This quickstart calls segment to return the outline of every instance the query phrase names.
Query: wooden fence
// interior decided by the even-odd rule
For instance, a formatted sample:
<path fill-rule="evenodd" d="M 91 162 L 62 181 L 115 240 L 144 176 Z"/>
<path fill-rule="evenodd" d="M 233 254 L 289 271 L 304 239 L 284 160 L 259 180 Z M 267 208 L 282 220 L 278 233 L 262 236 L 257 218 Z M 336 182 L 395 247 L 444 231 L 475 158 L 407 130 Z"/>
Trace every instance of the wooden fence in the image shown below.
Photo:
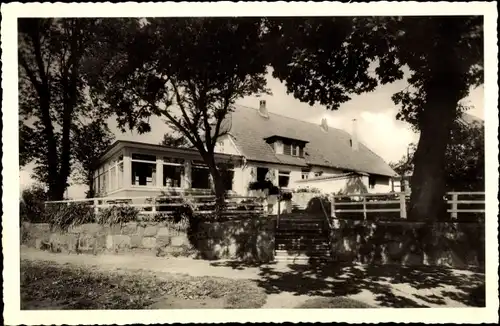
<path fill-rule="evenodd" d="M 402 192 L 396 193 L 361 194 L 339 195 L 329 196 L 331 207 L 331 217 L 337 217 L 337 213 L 359 213 L 363 214 L 363 218 L 367 219 L 367 214 L 376 212 L 381 213 L 399 213 L 399 217 L 403 219 L 407 219 L 407 205 L 409 201 L 409 194 Z M 451 219 L 457 219 L 459 213 L 468 213 L 485 214 L 485 200 L 477 197 L 484 197 L 485 192 L 448 192 L 446 195 L 446 204 L 451 207 L 447 209 L 447 213 L 451 213 Z M 376 205 L 379 206 L 391 205 L 394 207 L 386 208 L 369 208 Z M 473 208 L 462 208 L 458 206 L 466 204 Z M 387 200 L 380 200 L 381 197 L 391 198 Z M 351 201 L 341 201 L 346 198 L 351 198 Z M 349 208 L 354 206 L 362 206 L 362 208 Z M 460 200 L 461 197 L 469 197 L 468 199 Z M 369 200 L 374 197 L 377 200 Z"/>
<path fill-rule="evenodd" d="M 215 195 L 167 195 L 156 197 L 149 196 L 127 197 L 110 197 L 53 201 L 49 201 L 45 203 L 46 206 L 50 205 L 63 204 L 69 205 L 74 204 L 86 204 L 94 208 L 95 215 L 102 209 L 109 208 L 114 206 L 123 205 L 138 208 L 141 214 L 174 214 L 176 208 L 190 206 L 196 214 L 209 214 L 214 212 L 215 202 Z M 226 207 L 224 212 L 232 214 L 259 214 L 265 212 L 261 199 L 257 197 L 245 196 L 236 196 L 232 195 L 225 198 Z"/>

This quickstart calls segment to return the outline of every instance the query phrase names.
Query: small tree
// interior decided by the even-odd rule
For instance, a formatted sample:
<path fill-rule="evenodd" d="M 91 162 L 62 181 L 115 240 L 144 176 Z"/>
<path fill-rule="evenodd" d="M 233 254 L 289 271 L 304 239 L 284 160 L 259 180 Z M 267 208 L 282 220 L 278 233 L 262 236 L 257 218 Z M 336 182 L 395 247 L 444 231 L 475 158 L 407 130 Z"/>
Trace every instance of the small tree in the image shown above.
<path fill-rule="evenodd" d="M 94 184 L 94 170 L 98 165 L 100 158 L 115 139 L 113 135 L 104 121 L 100 119 L 95 119 L 87 124 L 80 123 L 77 129 L 73 133 L 72 137 L 74 158 L 76 162 L 76 168 L 75 179 L 82 184 L 86 184 L 89 188 L 86 193 L 87 198 L 91 198 L 95 197 Z"/>
<path fill-rule="evenodd" d="M 218 206 L 222 207 L 224 200 L 224 183 L 214 157 L 214 149 L 218 138 L 226 132 L 223 122 L 233 109 L 233 104 L 238 98 L 267 91 L 265 87 L 266 60 L 264 54 L 260 19 L 248 18 L 148 18 L 141 28 L 135 31 L 133 41 L 126 46 L 116 73 L 104 74 L 100 88 L 106 95 L 105 99 L 115 111 L 121 128 L 135 128 L 140 132 L 150 132 L 148 118 L 152 115 L 161 116 L 175 132 L 182 134 L 196 148 L 207 165 L 214 182 Z"/>
<path fill-rule="evenodd" d="M 43 185 L 36 184 L 22 190 L 20 198 L 20 220 L 30 222 L 36 223 L 41 222 L 45 222 L 46 217 L 45 214 L 45 203 L 48 199 L 47 193 Z"/>

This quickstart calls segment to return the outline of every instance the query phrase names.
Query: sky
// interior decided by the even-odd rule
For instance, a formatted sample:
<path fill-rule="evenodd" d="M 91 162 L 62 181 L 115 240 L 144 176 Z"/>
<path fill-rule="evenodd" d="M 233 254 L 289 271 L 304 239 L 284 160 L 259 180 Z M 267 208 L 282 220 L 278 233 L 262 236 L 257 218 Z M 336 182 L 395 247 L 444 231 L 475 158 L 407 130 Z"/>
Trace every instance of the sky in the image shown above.
<path fill-rule="evenodd" d="M 396 120 L 396 115 L 399 109 L 390 99 L 393 94 L 407 87 L 406 80 L 401 80 L 390 84 L 379 86 L 372 92 L 353 96 L 348 102 L 341 104 L 339 109 L 335 111 L 329 111 L 324 106 L 318 105 L 311 106 L 296 99 L 291 94 L 287 94 L 285 86 L 278 79 L 272 78 L 270 71 L 267 76 L 267 83 L 273 95 L 251 96 L 240 99 L 237 104 L 257 108 L 260 100 L 266 100 L 266 105 L 269 111 L 275 113 L 301 120 L 319 124 L 322 118 L 326 118 L 328 125 L 348 132 L 352 131 L 352 120 L 357 119 L 357 134 L 360 142 L 362 142 L 387 162 L 398 161 L 406 152 L 408 145 L 413 142 L 418 142 L 418 135 L 412 131 L 409 124 Z M 110 129 L 114 132 L 117 139 L 124 140 L 132 140 L 151 143 L 159 143 L 168 128 L 160 118 L 152 117 L 150 121 L 152 129 L 150 133 L 139 135 L 130 131 L 123 133 L 118 130 L 116 122 L 112 118 L 109 122 Z M 461 101 L 473 107 L 468 113 L 484 120 L 484 85 L 471 90 L 469 96 Z M 33 183 L 31 173 L 34 165 L 30 164 L 20 171 L 21 190 Z M 69 198 L 83 198 L 87 186 L 75 185 L 70 181 L 71 186 L 68 190 Z"/>

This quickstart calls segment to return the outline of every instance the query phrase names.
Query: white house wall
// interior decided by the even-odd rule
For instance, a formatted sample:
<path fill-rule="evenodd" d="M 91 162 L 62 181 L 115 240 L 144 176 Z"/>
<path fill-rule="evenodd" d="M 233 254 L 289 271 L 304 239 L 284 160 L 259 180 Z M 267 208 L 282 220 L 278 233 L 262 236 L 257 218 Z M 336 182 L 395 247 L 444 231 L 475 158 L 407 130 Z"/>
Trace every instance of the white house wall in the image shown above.
<path fill-rule="evenodd" d="M 233 155 L 241 155 L 230 135 L 224 135 L 219 137 L 215 147 L 214 150 L 215 152 Z"/>
<path fill-rule="evenodd" d="M 390 178 L 389 177 L 377 176 L 375 180 L 375 184 L 374 187 L 369 189 L 370 194 L 371 193 L 387 193 L 391 191 L 392 191 L 392 187 Z"/>

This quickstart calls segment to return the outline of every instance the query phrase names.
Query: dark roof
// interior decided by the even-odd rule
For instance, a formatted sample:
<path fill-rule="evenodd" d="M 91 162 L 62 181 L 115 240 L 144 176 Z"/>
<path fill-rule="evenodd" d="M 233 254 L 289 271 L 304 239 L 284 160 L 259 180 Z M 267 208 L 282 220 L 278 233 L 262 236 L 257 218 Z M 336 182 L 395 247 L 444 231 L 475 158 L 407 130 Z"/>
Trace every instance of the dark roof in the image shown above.
<path fill-rule="evenodd" d="M 235 104 L 235 109 L 225 122 L 224 127 L 233 137 L 238 148 L 247 159 L 262 162 L 287 164 L 301 166 L 309 165 L 331 167 L 351 171 L 356 171 L 389 176 L 396 174 L 384 160 L 373 152 L 360 142 L 358 151 L 352 149 L 350 144 L 351 138 L 350 134 L 342 130 L 329 127 L 327 131 L 323 131 L 319 124 L 315 124 L 275 114 L 269 112 L 269 118 L 262 117 L 256 109 Z M 275 154 L 272 148 L 264 139 L 276 135 L 292 139 L 300 139 L 308 142 L 305 147 L 305 158 L 300 158 Z"/>

